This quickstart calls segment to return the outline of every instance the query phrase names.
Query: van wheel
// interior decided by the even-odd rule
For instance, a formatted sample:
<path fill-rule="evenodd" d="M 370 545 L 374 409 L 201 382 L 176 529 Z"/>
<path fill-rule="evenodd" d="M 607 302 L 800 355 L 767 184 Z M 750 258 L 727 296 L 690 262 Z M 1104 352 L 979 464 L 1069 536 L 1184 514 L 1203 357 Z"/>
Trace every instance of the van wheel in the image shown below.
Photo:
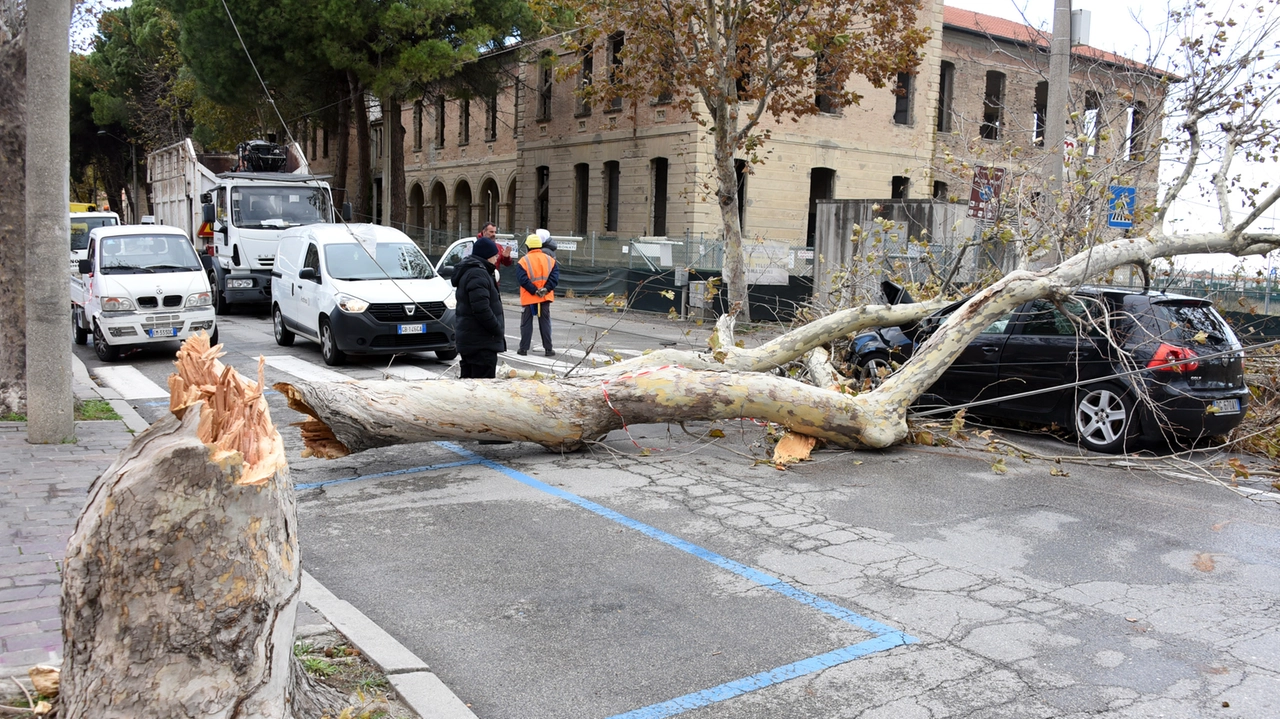
<path fill-rule="evenodd" d="M 100 326 L 95 323 L 93 331 L 93 344 L 96 355 L 102 362 L 114 362 L 119 359 L 120 349 L 107 343 L 103 334 Z"/>
<path fill-rule="evenodd" d="M 292 346 L 295 340 L 295 334 L 286 327 L 280 308 L 278 304 L 273 306 L 272 316 L 275 341 L 280 346 Z"/>
<path fill-rule="evenodd" d="M 81 346 L 86 345 L 89 336 L 89 332 L 82 324 L 80 316 L 82 312 L 77 308 L 73 308 L 72 313 L 73 337 L 74 343 Z"/>
<path fill-rule="evenodd" d="M 457 357 L 458 353 L 456 350 L 436 350 L 434 353 L 437 359 L 443 362 L 451 361 Z"/>
<path fill-rule="evenodd" d="M 346 360 L 346 355 L 337 346 L 329 322 L 327 318 L 321 318 L 320 323 L 320 340 L 322 356 L 326 364 L 332 366 L 336 366 L 344 364 Z"/>
<path fill-rule="evenodd" d="M 1133 414 L 1133 403 L 1124 390 L 1112 385 L 1084 388 L 1077 393 L 1074 405 L 1074 426 L 1081 443 L 1090 450 L 1105 453 L 1116 453 L 1122 451 L 1131 433 Z"/>
<path fill-rule="evenodd" d="M 213 329 L 211 334 L 209 334 L 209 344 L 211 348 L 219 343 L 219 332 L 216 326 Z"/>

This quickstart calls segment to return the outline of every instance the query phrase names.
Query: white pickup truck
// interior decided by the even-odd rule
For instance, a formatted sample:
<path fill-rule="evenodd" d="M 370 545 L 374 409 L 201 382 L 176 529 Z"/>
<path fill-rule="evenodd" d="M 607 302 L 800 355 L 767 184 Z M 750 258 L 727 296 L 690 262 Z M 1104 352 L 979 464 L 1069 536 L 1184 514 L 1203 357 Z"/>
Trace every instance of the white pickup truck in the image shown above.
<path fill-rule="evenodd" d="M 205 270 L 186 234 L 180 229 L 158 225 L 122 225 L 92 229 L 89 233 L 85 259 L 80 260 L 71 278 L 72 320 L 75 343 L 83 345 L 92 334 L 96 355 L 104 362 L 116 361 L 123 347 L 184 339 L 201 330 L 210 332 L 212 344 L 218 341 L 210 287 Z"/>

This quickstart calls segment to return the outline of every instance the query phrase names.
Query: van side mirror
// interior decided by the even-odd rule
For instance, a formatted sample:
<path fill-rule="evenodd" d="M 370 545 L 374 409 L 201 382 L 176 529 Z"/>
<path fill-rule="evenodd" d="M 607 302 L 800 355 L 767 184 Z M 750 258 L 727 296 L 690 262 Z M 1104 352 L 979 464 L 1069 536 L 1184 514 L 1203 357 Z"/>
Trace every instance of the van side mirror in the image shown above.
<path fill-rule="evenodd" d="M 91 274 L 93 270 L 92 265 L 92 260 L 86 259 L 82 259 L 78 261 L 78 274 Z"/>
<path fill-rule="evenodd" d="M 442 277 L 447 279 L 452 277 L 454 273 L 454 266 L 450 265 L 442 265 L 437 271 L 438 275 Z"/>
<path fill-rule="evenodd" d="M 213 223 L 215 219 L 215 209 L 214 205 L 210 203 L 207 203 L 202 206 L 203 215 L 201 220 L 205 223 Z"/>
<path fill-rule="evenodd" d="M 298 277 L 301 280 L 317 281 L 318 277 L 315 268 L 305 267 L 299 270 Z"/>
<path fill-rule="evenodd" d="M 343 202 L 341 209 L 341 217 L 346 222 L 351 222 L 353 219 L 353 206 L 351 202 Z"/>

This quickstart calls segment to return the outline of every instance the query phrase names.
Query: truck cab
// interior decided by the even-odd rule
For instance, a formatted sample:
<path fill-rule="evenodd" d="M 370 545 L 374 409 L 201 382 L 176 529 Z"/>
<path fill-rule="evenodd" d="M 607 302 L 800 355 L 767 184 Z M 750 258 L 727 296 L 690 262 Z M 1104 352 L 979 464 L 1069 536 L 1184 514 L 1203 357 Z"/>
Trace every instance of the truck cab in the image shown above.
<path fill-rule="evenodd" d="M 89 240 L 89 233 L 96 228 L 103 227 L 116 226 L 120 224 L 118 213 L 107 211 L 97 211 L 90 205 L 83 203 L 71 203 L 70 222 L 70 258 L 72 275 L 77 274 L 79 260 L 86 259 L 86 252 Z"/>

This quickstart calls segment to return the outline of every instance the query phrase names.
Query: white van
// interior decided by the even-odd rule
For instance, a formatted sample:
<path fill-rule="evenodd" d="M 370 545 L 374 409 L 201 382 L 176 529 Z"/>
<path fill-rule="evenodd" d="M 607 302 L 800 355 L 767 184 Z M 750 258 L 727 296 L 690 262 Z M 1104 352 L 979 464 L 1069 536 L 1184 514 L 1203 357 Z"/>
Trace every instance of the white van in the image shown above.
<path fill-rule="evenodd" d="M 435 265 L 436 272 L 446 277 L 451 276 L 452 268 L 462 261 L 467 256 L 471 254 L 471 250 L 477 238 L 473 236 L 462 238 L 454 242 L 449 246 Z M 495 243 L 501 247 L 505 246 L 510 252 L 512 258 L 519 258 L 519 244 L 511 234 L 498 234 L 495 238 Z"/>
<path fill-rule="evenodd" d="M 183 339 L 200 330 L 209 331 L 213 344 L 218 341 L 209 285 L 202 264 L 185 232 L 177 228 L 154 225 L 117 225 L 91 229 L 85 251 L 86 257 L 78 262 L 77 271 L 71 278 L 72 320 L 75 343 L 83 345 L 92 333 L 96 355 L 104 362 L 116 361 L 123 347 Z"/>
<path fill-rule="evenodd" d="M 78 273 L 78 263 L 87 257 L 86 251 L 88 244 L 90 231 L 99 227 L 116 226 L 120 224 L 119 216 L 114 212 L 106 211 L 71 211 L 70 216 L 70 236 L 71 270 L 73 275 Z"/>
<path fill-rule="evenodd" d="M 272 314 L 276 343 L 289 347 L 297 334 L 319 343 L 326 365 L 342 365 L 348 353 L 385 354 L 433 351 L 439 360 L 450 361 L 457 355 L 454 337 L 455 291 L 449 282 L 438 275 L 420 249 L 404 233 L 386 226 L 367 224 L 314 224 L 291 228 L 281 234 L 272 274 Z"/>

